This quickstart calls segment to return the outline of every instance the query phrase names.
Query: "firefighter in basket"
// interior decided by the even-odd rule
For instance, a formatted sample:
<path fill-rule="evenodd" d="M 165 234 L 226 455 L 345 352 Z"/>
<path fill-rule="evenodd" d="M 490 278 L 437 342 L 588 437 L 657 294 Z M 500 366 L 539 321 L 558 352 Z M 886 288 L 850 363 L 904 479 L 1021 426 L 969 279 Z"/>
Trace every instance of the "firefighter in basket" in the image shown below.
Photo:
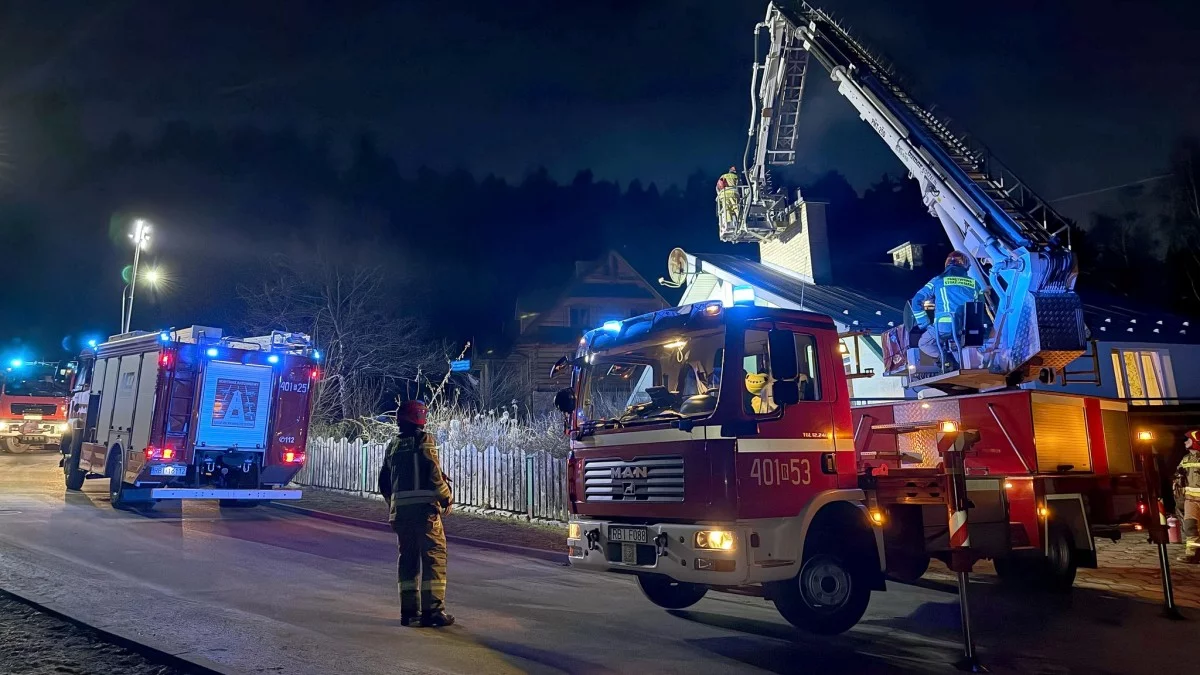
<path fill-rule="evenodd" d="M 395 414 L 399 435 L 389 444 L 379 478 L 379 490 L 390 506 L 389 520 L 398 538 L 398 581 L 401 609 L 401 624 L 405 626 L 417 624 L 428 627 L 450 626 L 455 618 L 444 610 L 447 581 L 447 547 L 441 516 L 450 512 L 453 499 L 449 479 L 442 473 L 435 438 L 424 431 L 427 413 L 426 405 L 418 401 L 404 401 Z"/>
<path fill-rule="evenodd" d="M 722 226 L 728 229 L 733 227 L 739 219 L 739 197 L 737 189 L 739 182 L 736 166 L 731 166 L 728 171 L 720 176 L 716 184 L 716 190 L 718 203 L 719 219 Z"/>

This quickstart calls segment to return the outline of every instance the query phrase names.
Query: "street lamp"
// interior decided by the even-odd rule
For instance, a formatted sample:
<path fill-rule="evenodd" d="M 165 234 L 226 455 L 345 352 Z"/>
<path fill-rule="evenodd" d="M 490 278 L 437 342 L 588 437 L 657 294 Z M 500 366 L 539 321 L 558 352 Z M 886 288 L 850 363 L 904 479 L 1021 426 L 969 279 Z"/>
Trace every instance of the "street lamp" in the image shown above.
<path fill-rule="evenodd" d="M 122 311 L 121 334 L 130 331 L 130 325 L 140 257 L 140 252 L 149 245 L 151 227 L 150 223 L 142 219 L 136 219 L 133 230 L 129 235 L 135 250 L 131 277 L 128 287 L 128 302 L 126 302 L 124 291 L 122 295 Z"/>

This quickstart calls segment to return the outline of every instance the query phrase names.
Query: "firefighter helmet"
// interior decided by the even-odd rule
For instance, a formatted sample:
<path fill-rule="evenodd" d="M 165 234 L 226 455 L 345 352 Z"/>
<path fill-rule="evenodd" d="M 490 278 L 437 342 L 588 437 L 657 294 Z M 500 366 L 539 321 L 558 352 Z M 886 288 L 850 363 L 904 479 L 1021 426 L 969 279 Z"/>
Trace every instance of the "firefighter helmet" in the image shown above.
<path fill-rule="evenodd" d="M 1185 435 L 1185 444 L 1190 448 L 1200 446 L 1200 429 L 1189 430 Z"/>
<path fill-rule="evenodd" d="M 417 426 L 425 426 L 427 419 L 427 407 L 424 402 L 416 400 L 409 400 L 401 403 L 397 411 L 396 416 L 397 423 L 403 424 L 405 423 Z"/>
<path fill-rule="evenodd" d="M 945 261 L 945 267 L 947 268 L 953 265 L 964 267 L 968 267 L 968 258 L 966 254 L 960 251 L 955 250 L 948 255 Z"/>
<path fill-rule="evenodd" d="M 737 169 L 737 167 L 735 166 L 730 166 L 729 171 L 731 173 L 736 173 Z"/>

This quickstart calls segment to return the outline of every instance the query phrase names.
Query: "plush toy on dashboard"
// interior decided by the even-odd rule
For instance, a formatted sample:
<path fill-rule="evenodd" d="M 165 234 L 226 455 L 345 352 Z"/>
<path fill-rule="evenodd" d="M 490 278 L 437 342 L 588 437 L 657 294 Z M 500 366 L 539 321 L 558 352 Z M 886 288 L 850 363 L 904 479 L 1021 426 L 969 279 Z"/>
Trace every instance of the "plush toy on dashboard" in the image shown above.
<path fill-rule="evenodd" d="M 754 414 L 764 414 L 772 411 L 772 406 L 762 397 L 768 381 L 767 374 L 747 373 L 745 378 L 746 396 L 746 410 Z"/>

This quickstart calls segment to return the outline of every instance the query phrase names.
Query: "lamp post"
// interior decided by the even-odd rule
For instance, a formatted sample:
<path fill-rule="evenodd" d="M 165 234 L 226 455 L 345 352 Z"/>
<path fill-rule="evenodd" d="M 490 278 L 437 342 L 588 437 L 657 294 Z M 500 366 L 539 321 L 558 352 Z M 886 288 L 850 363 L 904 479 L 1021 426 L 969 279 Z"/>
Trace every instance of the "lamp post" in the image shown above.
<path fill-rule="evenodd" d="M 141 250 L 148 247 L 151 227 L 149 223 L 141 218 L 134 222 L 134 229 L 129 235 L 135 250 L 131 277 L 128 286 L 128 299 L 126 303 L 124 291 L 122 297 L 122 315 L 121 334 L 129 331 L 138 274 L 138 269 Z"/>
<path fill-rule="evenodd" d="M 132 298 L 130 297 L 127 304 L 127 296 L 131 289 L 133 279 L 131 277 L 131 283 L 125 285 L 122 294 L 122 333 L 130 331 L 130 320 L 127 316 L 131 318 L 132 312 Z M 158 268 L 152 268 L 147 270 L 141 275 L 143 280 L 150 285 L 151 288 L 157 288 L 159 283 L 162 279 L 162 274 Z M 126 310 L 128 306 L 128 315 L 126 316 Z"/>

